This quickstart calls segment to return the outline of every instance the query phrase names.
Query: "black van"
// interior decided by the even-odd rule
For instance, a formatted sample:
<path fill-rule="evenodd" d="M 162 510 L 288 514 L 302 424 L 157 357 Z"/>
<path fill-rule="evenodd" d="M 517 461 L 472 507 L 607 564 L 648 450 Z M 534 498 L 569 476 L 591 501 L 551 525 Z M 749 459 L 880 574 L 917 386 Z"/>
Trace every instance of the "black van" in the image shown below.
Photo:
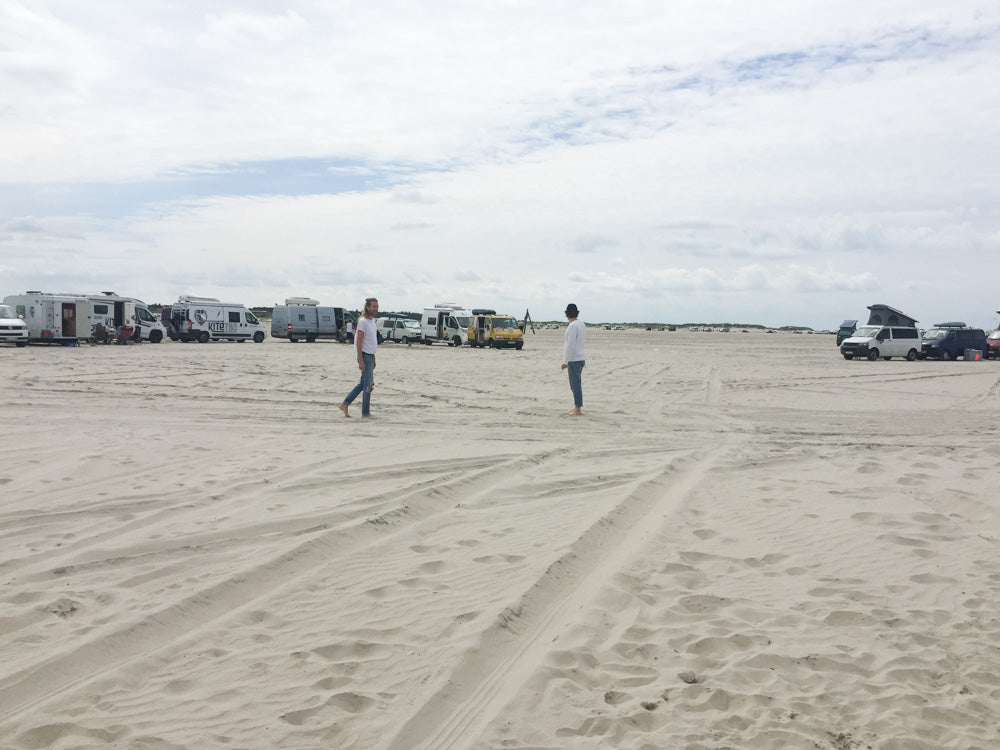
<path fill-rule="evenodd" d="M 966 350 L 970 349 L 985 352 L 987 348 L 986 334 L 983 329 L 974 328 L 966 326 L 964 322 L 955 322 L 937 324 L 922 335 L 920 358 L 931 358 L 947 360 L 953 360 L 964 356 Z"/>

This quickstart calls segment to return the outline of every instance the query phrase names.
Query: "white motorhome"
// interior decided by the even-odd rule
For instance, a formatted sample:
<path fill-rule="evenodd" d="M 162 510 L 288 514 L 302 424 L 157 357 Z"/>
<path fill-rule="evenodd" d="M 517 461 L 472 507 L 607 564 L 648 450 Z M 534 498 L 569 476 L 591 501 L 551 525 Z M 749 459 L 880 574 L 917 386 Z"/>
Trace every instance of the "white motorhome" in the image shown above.
<path fill-rule="evenodd" d="M 242 304 L 222 302 L 215 298 L 181 295 L 176 303 L 164 308 L 161 314 L 169 336 L 173 340 L 184 342 L 196 341 L 200 343 L 206 343 L 211 340 L 227 340 L 240 342 L 250 340 L 259 343 L 264 341 L 266 334 L 263 326 L 250 310 Z"/>
<path fill-rule="evenodd" d="M 423 343 L 430 344 L 437 342 L 443 342 L 451 346 L 461 346 L 468 343 L 468 327 L 471 316 L 470 311 L 454 303 L 439 303 L 432 307 L 425 308 L 421 317 L 421 332 Z"/>
<path fill-rule="evenodd" d="M 91 304 L 85 295 L 44 293 L 39 291 L 29 291 L 19 295 L 10 295 L 4 298 L 3 303 L 12 307 L 27 325 L 29 342 L 68 343 L 89 339 L 91 335 Z"/>
<path fill-rule="evenodd" d="M 131 340 L 158 343 L 162 341 L 166 333 L 166 328 L 150 311 L 145 303 L 135 298 L 122 297 L 110 291 L 105 291 L 100 294 L 90 295 L 91 310 L 92 338 L 100 338 L 100 331 L 109 332 L 114 331 L 123 326 L 132 327 L 134 332 Z"/>

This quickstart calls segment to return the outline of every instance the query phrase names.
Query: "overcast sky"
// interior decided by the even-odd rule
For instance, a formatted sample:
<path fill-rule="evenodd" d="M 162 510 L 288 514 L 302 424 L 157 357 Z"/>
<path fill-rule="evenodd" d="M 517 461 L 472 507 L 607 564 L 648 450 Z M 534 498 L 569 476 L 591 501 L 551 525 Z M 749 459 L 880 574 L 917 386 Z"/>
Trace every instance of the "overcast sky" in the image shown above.
<path fill-rule="evenodd" d="M 1000 277 L 993 274 L 1000 245 L 1000 5 L 994 0 L 660 0 L 475 0 L 224 2 L 0 0 L 0 296 L 28 291 L 116 292 L 163 304 L 187 293 L 264 306 L 298 295 L 353 309 L 375 294 L 384 310 L 414 310 L 443 301 L 554 320 L 572 300 L 586 321 L 736 322 L 835 328 L 843 318 L 866 318 L 868 304 L 887 303 L 918 319 L 923 328 L 946 318 L 994 328 L 1000 307 Z"/>

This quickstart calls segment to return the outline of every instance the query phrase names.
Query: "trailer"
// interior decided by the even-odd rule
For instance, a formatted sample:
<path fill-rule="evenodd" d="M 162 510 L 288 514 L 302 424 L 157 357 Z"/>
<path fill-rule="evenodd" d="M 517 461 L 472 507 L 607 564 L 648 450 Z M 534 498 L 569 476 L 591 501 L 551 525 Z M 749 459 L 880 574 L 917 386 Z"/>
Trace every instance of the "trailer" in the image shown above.
<path fill-rule="evenodd" d="M 90 302 L 86 295 L 45 293 L 40 291 L 28 291 L 23 294 L 11 295 L 4 298 L 3 303 L 12 307 L 27 325 L 29 342 L 52 343 L 73 343 L 81 340 L 86 341 L 90 339 L 92 331 Z"/>

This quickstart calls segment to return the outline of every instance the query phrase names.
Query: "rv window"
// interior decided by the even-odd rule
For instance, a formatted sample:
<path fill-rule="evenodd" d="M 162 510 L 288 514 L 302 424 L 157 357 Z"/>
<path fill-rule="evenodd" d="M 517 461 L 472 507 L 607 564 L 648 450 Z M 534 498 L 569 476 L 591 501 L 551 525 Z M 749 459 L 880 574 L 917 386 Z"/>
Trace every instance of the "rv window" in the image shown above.
<path fill-rule="evenodd" d="M 436 325 L 437 317 L 436 315 L 432 316 L 428 316 L 426 323 L 429 325 Z"/>
<path fill-rule="evenodd" d="M 99 315 L 108 315 L 108 306 L 104 304 L 95 304 L 93 308 L 94 314 Z"/>
<path fill-rule="evenodd" d="M 298 315 L 298 319 L 300 322 L 304 322 L 305 318 L 304 314 L 300 313 Z"/>

